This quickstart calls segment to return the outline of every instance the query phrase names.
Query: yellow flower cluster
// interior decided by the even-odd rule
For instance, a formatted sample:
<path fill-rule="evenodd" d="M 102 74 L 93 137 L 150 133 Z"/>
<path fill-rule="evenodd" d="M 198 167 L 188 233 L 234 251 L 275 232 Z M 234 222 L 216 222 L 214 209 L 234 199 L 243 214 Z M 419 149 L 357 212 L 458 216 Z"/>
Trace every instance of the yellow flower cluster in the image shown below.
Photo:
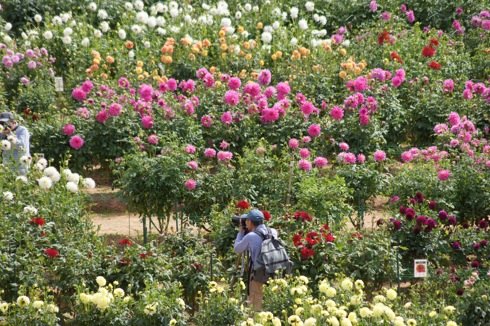
<path fill-rule="evenodd" d="M 84 71 L 90 76 L 92 76 L 94 72 L 98 71 L 100 68 L 102 63 L 102 68 L 104 69 L 108 69 L 109 65 L 113 64 L 115 61 L 114 57 L 110 55 L 107 55 L 104 60 L 99 52 L 95 50 L 91 50 L 92 61 L 92 65 Z M 101 73 L 100 75 L 102 79 L 106 80 L 107 78 L 108 80 L 108 75 L 105 73 Z"/>
<path fill-rule="evenodd" d="M 293 50 L 291 57 L 292 60 L 299 60 L 303 58 L 305 58 L 309 56 L 311 52 L 310 50 L 304 47 L 300 47 L 297 49 Z"/>
<path fill-rule="evenodd" d="M 357 76 L 361 74 L 367 66 L 367 64 L 365 60 L 360 61 L 357 64 L 351 56 L 347 61 L 343 62 L 340 64 L 342 69 L 339 73 L 339 77 L 342 79 L 351 78 L 354 76 Z"/>
<path fill-rule="evenodd" d="M 166 42 L 164 44 L 161 49 L 162 56 L 160 57 L 160 61 L 165 64 L 167 65 L 172 64 L 173 60 L 172 56 L 174 52 L 175 43 L 175 39 L 170 37 L 171 38 L 167 38 Z"/>
<path fill-rule="evenodd" d="M 223 293 L 225 291 L 225 287 L 222 285 L 221 285 L 214 281 L 210 281 L 212 282 L 209 282 L 208 286 L 210 293 L 215 293 L 213 292 L 219 293 Z"/>
<path fill-rule="evenodd" d="M 362 324 L 388 324 L 396 326 L 417 326 L 417 320 L 401 316 L 395 311 L 393 303 L 398 300 L 398 292 L 394 289 L 384 289 L 384 295 L 377 294 L 370 303 L 365 300 L 363 280 L 353 280 L 349 278 L 344 278 L 332 283 L 327 280 L 322 280 L 317 284 L 320 295 L 317 299 L 312 297 L 308 287 L 309 279 L 303 276 L 293 277 L 295 278 L 269 280 L 267 290 L 282 296 L 286 291 L 292 296 L 292 314 L 288 314 L 283 310 L 283 320 L 288 325 L 304 326 L 323 325 L 350 326 Z M 255 314 L 254 318 L 250 318 L 240 324 L 244 326 L 250 325 L 257 326 L 271 326 L 281 325 L 281 321 L 270 312 L 266 311 Z M 456 310 L 453 306 L 448 306 L 443 309 L 446 316 L 445 323 L 450 315 Z M 457 326 L 453 321 L 448 321 L 446 326 Z M 408 310 L 412 304 L 408 303 L 404 305 Z"/>
<path fill-rule="evenodd" d="M 107 285 L 106 279 L 102 276 L 96 276 L 96 283 L 98 284 L 99 288 L 97 292 L 92 294 L 88 293 L 80 293 L 79 298 L 80 302 L 85 305 L 94 304 L 98 309 L 102 311 L 108 308 L 112 302 L 116 299 L 122 299 L 126 303 L 131 300 L 131 296 L 125 296 L 124 290 L 120 288 L 113 288 L 118 285 L 117 281 L 112 284 Z"/>
<path fill-rule="evenodd" d="M 26 308 L 31 306 L 39 312 L 42 313 L 48 312 L 49 313 L 59 313 L 59 308 L 55 304 L 51 303 L 46 303 L 41 300 L 33 300 L 31 304 L 31 300 L 28 296 L 22 295 L 16 299 L 15 304 L 10 304 L 6 302 L 0 302 L 0 314 L 6 315 L 11 307 L 16 305 L 20 308 Z"/>

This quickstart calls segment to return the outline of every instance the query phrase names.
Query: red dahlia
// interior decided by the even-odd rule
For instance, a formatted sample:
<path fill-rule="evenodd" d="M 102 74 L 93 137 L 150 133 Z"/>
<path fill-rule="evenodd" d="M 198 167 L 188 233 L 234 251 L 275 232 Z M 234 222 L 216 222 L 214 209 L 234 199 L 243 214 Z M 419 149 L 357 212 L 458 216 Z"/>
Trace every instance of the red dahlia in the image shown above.
<path fill-rule="evenodd" d="M 298 233 L 293 236 L 293 242 L 294 246 L 298 247 L 302 245 L 302 235 L 299 233 Z"/>
<path fill-rule="evenodd" d="M 44 218 L 40 217 L 32 217 L 30 223 L 32 224 L 34 224 L 40 226 L 46 225 L 44 224 L 46 223 Z"/>
<path fill-rule="evenodd" d="M 390 54 L 391 59 L 399 63 L 403 63 L 403 61 L 399 54 L 395 51 L 392 51 Z"/>
<path fill-rule="evenodd" d="M 378 43 L 379 45 L 383 45 L 383 43 L 391 41 L 390 40 L 390 33 L 388 31 L 384 30 L 383 32 L 378 35 Z"/>
<path fill-rule="evenodd" d="M 436 61 L 431 61 L 428 65 L 431 69 L 436 70 L 440 70 L 441 68 L 441 64 Z"/>
<path fill-rule="evenodd" d="M 431 46 L 425 46 L 422 51 L 422 55 L 425 57 L 433 57 L 436 53 L 436 49 Z"/>
<path fill-rule="evenodd" d="M 315 252 L 313 249 L 307 247 L 303 247 L 301 250 L 301 255 L 303 260 L 306 260 L 314 256 Z"/>
<path fill-rule="evenodd" d="M 439 42 L 436 38 L 432 38 L 430 41 L 430 45 L 431 45 L 435 47 L 439 46 Z"/>
<path fill-rule="evenodd" d="M 325 241 L 331 243 L 335 241 L 335 238 L 332 233 L 327 233 L 329 234 L 323 233 L 323 238 L 324 236 Z"/>
<path fill-rule="evenodd" d="M 312 232 L 307 233 L 306 238 L 305 238 L 308 243 L 309 244 L 313 246 L 314 245 L 319 243 L 320 242 L 320 238 L 318 233 L 314 231 L 310 231 Z"/>
<path fill-rule="evenodd" d="M 307 221 L 311 221 L 312 219 L 312 218 L 307 212 L 303 211 L 298 211 L 294 213 L 294 218 L 297 220 L 301 219 L 303 222 Z"/>
<path fill-rule="evenodd" d="M 237 202 L 236 207 L 241 209 L 245 210 L 250 208 L 250 204 L 245 200 L 241 200 Z"/>
<path fill-rule="evenodd" d="M 133 245 L 133 243 L 130 239 L 124 238 L 118 241 L 119 245 L 124 246 L 129 246 Z"/>
<path fill-rule="evenodd" d="M 264 218 L 267 222 L 268 221 L 271 219 L 271 215 L 269 211 L 265 210 L 262 210 L 263 216 L 264 214 Z"/>
<path fill-rule="evenodd" d="M 44 249 L 44 254 L 48 256 L 50 258 L 55 258 L 59 256 L 60 254 L 58 250 L 54 248 L 48 248 Z"/>

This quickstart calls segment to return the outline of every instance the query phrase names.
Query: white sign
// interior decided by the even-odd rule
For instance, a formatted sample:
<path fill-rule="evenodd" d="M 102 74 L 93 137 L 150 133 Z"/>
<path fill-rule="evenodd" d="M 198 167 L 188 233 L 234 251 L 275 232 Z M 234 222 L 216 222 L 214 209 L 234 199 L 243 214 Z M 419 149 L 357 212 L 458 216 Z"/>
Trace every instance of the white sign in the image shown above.
<path fill-rule="evenodd" d="M 427 263 L 427 259 L 415 259 L 414 262 L 414 277 L 417 278 L 423 278 L 427 277 L 427 270 L 428 272 Z"/>
<path fill-rule="evenodd" d="M 62 92 L 64 91 L 63 78 L 64 77 L 55 77 L 55 90 L 58 92 Z"/>

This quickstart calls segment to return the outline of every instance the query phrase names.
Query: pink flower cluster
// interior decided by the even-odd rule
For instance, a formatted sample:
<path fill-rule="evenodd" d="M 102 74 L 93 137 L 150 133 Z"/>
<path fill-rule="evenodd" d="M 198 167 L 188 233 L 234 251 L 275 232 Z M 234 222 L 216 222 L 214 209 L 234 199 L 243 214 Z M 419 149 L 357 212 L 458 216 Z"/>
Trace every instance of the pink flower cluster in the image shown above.
<path fill-rule="evenodd" d="M 486 31 L 490 31 L 490 11 L 486 10 L 482 10 L 479 14 L 474 16 L 471 18 L 471 25 L 477 28 L 481 28 Z"/>
<path fill-rule="evenodd" d="M 486 101 L 487 104 L 490 104 L 490 87 L 488 87 L 483 83 L 481 82 L 475 83 L 469 79 L 465 84 L 465 88 L 463 91 L 463 98 L 467 100 L 469 100 L 473 98 L 475 94 L 479 95 L 482 99 Z"/>
<path fill-rule="evenodd" d="M 401 160 L 406 163 L 417 159 L 421 159 L 425 161 L 429 161 L 431 160 L 436 163 L 440 161 L 448 156 L 448 151 L 439 151 L 437 146 L 431 146 L 427 148 L 422 150 L 414 147 L 409 150 L 405 151 L 401 154 Z"/>
<path fill-rule="evenodd" d="M 33 70 L 43 66 L 46 62 L 46 58 L 48 57 L 48 51 L 44 48 L 38 49 L 40 48 L 28 49 L 24 53 L 16 52 L 5 45 L 0 43 L 0 49 L 4 54 L 2 58 L 2 63 L 5 68 L 10 69 L 17 65 L 22 63 L 26 63 L 26 65 L 29 70 Z"/>

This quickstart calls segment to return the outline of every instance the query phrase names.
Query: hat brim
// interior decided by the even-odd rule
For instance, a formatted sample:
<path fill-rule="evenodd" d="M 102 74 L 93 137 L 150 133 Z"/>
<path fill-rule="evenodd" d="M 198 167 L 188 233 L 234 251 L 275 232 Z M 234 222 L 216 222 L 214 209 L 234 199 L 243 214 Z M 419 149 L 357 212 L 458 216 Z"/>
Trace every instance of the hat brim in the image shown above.
<path fill-rule="evenodd" d="M 0 122 L 7 122 L 11 119 L 6 118 L 2 118 L 1 120 L 0 118 Z"/>

